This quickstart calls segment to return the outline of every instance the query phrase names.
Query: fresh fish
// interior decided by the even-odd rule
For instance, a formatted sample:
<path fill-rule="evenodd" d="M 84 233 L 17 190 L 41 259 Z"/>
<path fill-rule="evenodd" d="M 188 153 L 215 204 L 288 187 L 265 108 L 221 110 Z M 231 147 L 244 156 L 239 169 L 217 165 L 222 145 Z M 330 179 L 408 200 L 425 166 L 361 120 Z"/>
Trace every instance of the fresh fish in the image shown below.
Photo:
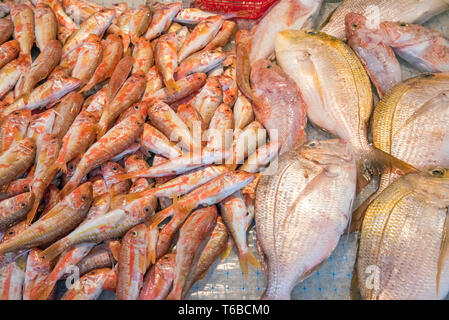
<path fill-rule="evenodd" d="M 130 32 L 130 22 L 133 11 L 130 7 L 130 9 L 126 9 L 117 19 L 117 25 L 122 41 L 125 53 L 128 49 L 131 41 Z"/>
<path fill-rule="evenodd" d="M 78 186 L 82 179 L 89 171 L 107 161 L 112 157 L 125 149 L 139 137 L 143 128 L 142 125 L 144 121 L 143 117 L 138 113 L 127 118 L 116 125 L 101 138 L 98 140 L 85 152 L 78 165 L 75 172 L 68 183 L 64 187 L 61 191 L 61 195 L 65 195 Z"/>
<path fill-rule="evenodd" d="M 2 68 L 17 57 L 19 55 L 20 49 L 20 45 L 18 41 L 16 40 L 12 40 L 2 44 L 0 47 L 0 68 Z"/>
<path fill-rule="evenodd" d="M 179 157 L 171 159 L 165 162 L 155 165 L 148 169 L 115 176 L 113 180 L 115 182 L 138 177 L 144 177 L 148 178 L 153 177 L 162 177 L 184 173 L 197 168 L 215 163 L 222 163 L 224 159 L 229 158 L 230 152 L 223 150 L 212 151 L 204 150 L 201 152 L 192 152 L 186 153 Z"/>
<path fill-rule="evenodd" d="M 35 87 L 38 83 L 48 77 L 48 76 L 59 63 L 61 58 L 62 48 L 61 43 L 57 40 L 50 40 L 41 51 L 39 55 L 32 63 L 28 72 L 22 74 L 17 83 L 15 87 L 15 97 L 18 98 L 24 95 L 29 94 Z"/>
<path fill-rule="evenodd" d="M 11 148 L 6 151 L 0 155 L 0 186 L 6 185 L 8 183 L 22 175 L 33 164 L 36 152 L 36 145 L 33 139 L 29 138 L 25 138 L 14 143 Z"/>
<path fill-rule="evenodd" d="M 187 104 L 182 104 L 177 107 L 177 114 L 182 121 L 187 125 L 190 130 L 192 137 L 195 141 L 200 140 L 203 145 L 205 141 L 202 141 L 202 134 L 207 130 L 207 126 L 204 122 L 201 115 L 196 108 L 189 103 L 185 103 Z"/>
<path fill-rule="evenodd" d="M 154 63 L 154 59 L 153 50 L 150 44 L 150 41 L 143 37 L 141 37 L 136 43 L 133 52 L 134 63 L 133 66 L 132 73 L 143 72 L 141 73 L 147 74 Z"/>
<path fill-rule="evenodd" d="M 110 103 L 106 105 L 101 116 L 100 120 L 98 124 L 98 133 L 97 138 L 101 138 L 107 131 L 109 127 L 118 116 L 122 112 L 129 108 L 130 106 L 139 101 L 143 94 L 145 89 L 145 78 L 144 74 L 140 73 L 135 73 L 128 78 Z"/>
<path fill-rule="evenodd" d="M 181 62 L 186 58 L 192 54 L 204 48 L 211 40 L 215 38 L 222 25 L 224 20 L 222 16 L 217 15 L 205 19 L 200 22 L 193 30 L 182 46 L 178 53 L 178 61 Z"/>
<path fill-rule="evenodd" d="M 197 109 L 201 116 L 206 126 L 209 127 L 212 118 L 215 112 L 219 105 L 223 104 L 223 93 L 221 85 L 217 77 L 208 77 L 205 84 L 198 94 L 194 97 L 190 103 Z"/>
<path fill-rule="evenodd" d="M 45 134 L 42 138 L 40 145 L 37 149 L 36 160 L 35 159 L 36 166 L 33 177 L 33 181 L 31 185 L 31 190 L 35 197 L 33 205 L 27 216 L 27 222 L 31 224 L 35 219 L 39 205 L 44 195 L 45 191 L 57 174 L 57 170 L 54 169 L 53 165 L 58 156 L 61 144 L 61 140 L 58 136 L 51 134 Z"/>
<path fill-rule="evenodd" d="M 110 274 L 114 272 L 111 268 L 103 268 L 94 270 L 84 275 L 69 288 L 60 300 L 96 300 L 101 294 L 103 290 L 103 286 L 107 280 Z"/>
<path fill-rule="evenodd" d="M 55 288 L 57 281 L 61 279 L 69 272 L 71 267 L 75 265 L 89 253 L 95 244 L 87 243 L 82 243 L 61 254 L 61 256 L 54 267 L 45 279 L 39 286 L 32 289 L 30 293 L 31 300 L 47 300 L 51 295 Z"/>
<path fill-rule="evenodd" d="M 424 169 L 430 166 L 449 166 L 448 155 L 449 156 L 447 126 L 447 118 L 449 114 L 449 103 L 448 94 L 449 74 L 422 74 L 397 85 L 381 99 L 374 112 L 372 128 L 374 145 L 381 150 L 392 155 L 401 160 L 414 166 L 419 169 Z M 359 230 L 362 223 L 364 212 L 370 202 L 374 199 L 389 185 L 399 177 L 397 173 L 390 171 L 381 174 L 378 190 L 361 204 L 353 215 L 351 230 Z"/>
<path fill-rule="evenodd" d="M 356 13 L 348 13 L 345 18 L 346 28 L 346 36 L 349 44 L 361 61 L 371 80 L 375 86 L 380 97 L 387 93 L 393 86 L 400 82 L 402 77 L 401 72 L 400 65 L 391 47 L 387 45 L 383 36 L 379 30 L 370 26 L 367 20 L 363 15 Z"/>
<path fill-rule="evenodd" d="M 255 120 L 254 115 L 253 107 L 251 103 L 244 95 L 240 93 L 234 105 L 233 109 L 234 121 L 234 125 L 236 130 L 241 130 L 245 127 L 250 123 Z"/>
<path fill-rule="evenodd" d="M 140 36 L 144 34 L 148 29 L 150 25 L 152 19 L 150 8 L 144 5 L 141 5 L 133 10 L 129 24 L 129 30 L 131 42 L 136 45 L 139 40 Z"/>
<path fill-rule="evenodd" d="M 78 27 L 75 23 L 65 12 L 60 0 L 46 0 L 44 1 L 48 4 L 55 14 L 57 19 L 60 26 L 65 28 L 70 32 L 72 32 L 79 28 Z"/>
<path fill-rule="evenodd" d="M 164 87 L 164 85 L 161 77 L 158 71 L 156 66 L 152 66 L 149 70 L 146 75 L 147 81 L 145 91 L 142 100 L 146 101 L 151 99 L 151 98 L 155 93 L 155 92 Z"/>
<path fill-rule="evenodd" d="M 11 16 L 14 26 L 14 37 L 20 44 L 19 65 L 26 67 L 30 65 L 32 61 L 31 54 L 31 49 L 34 43 L 35 39 L 34 13 L 32 8 L 25 4 L 14 4 L 11 9 Z M 27 69 L 23 69 L 24 71 Z"/>
<path fill-rule="evenodd" d="M 52 129 L 52 133 L 56 135 L 62 139 L 65 135 L 80 112 L 84 99 L 80 93 L 76 92 L 71 92 L 63 98 L 55 108 L 55 117 L 54 124 Z"/>
<path fill-rule="evenodd" d="M 127 173 L 145 169 L 147 169 L 151 166 L 148 163 L 141 155 L 135 153 L 126 158 L 124 162 L 125 168 L 125 170 Z M 132 183 L 133 183 L 138 179 L 131 179 Z"/>
<path fill-rule="evenodd" d="M 210 206 L 218 203 L 230 195 L 253 181 L 255 175 L 241 171 L 228 171 L 195 189 L 181 198 L 173 205 L 157 213 L 151 220 L 152 226 L 157 225 L 169 217 L 173 218 L 166 224 L 159 234 L 157 249 L 157 256 L 160 257 L 167 253 L 174 237 L 178 230 L 192 211 L 199 206 L 206 205 Z"/>
<path fill-rule="evenodd" d="M 4 230 L 14 225 L 23 219 L 31 208 L 34 202 L 34 194 L 30 192 L 26 192 L 17 195 L 13 197 L 0 201 L 0 230 Z"/>
<path fill-rule="evenodd" d="M 102 173 L 107 189 L 111 196 L 128 192 L 130 188 L 130 183 L 127 181 L 123 181 L 119 183 L 112 183 L 111 177 L 117 174 L 122 174 L 126 172 L 124 168 L 117 163 L 111 161 L 105 163 L 101 165 L 101 169 Z"/>
<path fill-rule="evenodd" d="M 321 31 L 329 35 L 340 39 L 345 40 L 345 18 L 348 13 L 353 12 L 372 16 L 372 25 L 384 21 L 400 21 L 408 23 L 423 23 L 433 17 L 449 9 L 449 4 L 444 0 L 430 0 L 426 1 L 406 0 L 398 0 L 394 1 L 386 0 L 349 0 L 339 5 L 327 20 L 325 24 L 321 27 Z"/>
<path fill-rule="evenodd" d="M 190 33 L 189 29 L 185 26 L 184 26 L 177 30 L 176 33 L 176 46 L 177 50 L 180 50 L 187 39 L 189 37 Z"/>
<path fill-rule="evenodd" d="M 383 22 L 379 25 L 386 39 L 385 42 L 393 48 L 395 53 L 421 71 L 428 72 L 449 72 L 449 39 L 443 36 L 440 32 L 429 29 L 418 24 L 410 24 L 399 22 Z"/>
<path fill-rule="evenodd" d="M 228 20 L 224 21 L 222 26 L 220 30 L 215 37 L 203 50 L 205 51 L 217 49 L 217 48 L 225 46 L 229 41 L 232 35 L 235 33 L 237 25 L 234 21 L 226 21 Z"/>
<path fill-rule="evenodd" d="M 149 40 L 156 38 L 169 28 L 173 19 L 178 13 L 182 7 L 182 3 L 169 3 L 171 4 L 164 5 L 157 9 L 154 14 L 150 25 L 144 36 Z"/>
<path fill-rule="evenodd" d="M 10 39 L 13 34 L 14 30 L 14 25 L 11 19 L 5 18 L 1 18 L 0 21 L 0 44 L 2 44 L 8 40 L 9 39 Z"/>
<path fill-rule="evenodd" d="M 26 257 L 21 256 L 17 261 L 13 261 L 9 263 L 4 266 L 0 267 L 0 300 L 22 300 L 22 290 L 25 278 Z"/>
<path fill-rule="evenodd" d="M 58 22 L 55 14 L 51 8 L 47 4 L 43 3 L 37 3 L 34 13 L 35 29 L 35 38 L 37 46 L 41 51 L 46 48 L 50 41 L 57 40 L 58 28 Z"/>
<path fill-rule="evenodd" d="M 145 276 L 142 288 L 139 295 L 139 300 L 163 300 L 168 294 L 173 282 L 175 276 L 174 272 L 175 264 L 175 254 L 171 253 L 167 254 L 158 260 L 155 265 L 152 266 Z"/>
<path fill-rule="evenodd" d="M 226 53 L 220 50 L 210 50 L 208 51 L 203 51 L 195 53 L 190 56 L 183 61 L 178 67 L 176 76 L 178 80 L 190 74 L 195 73 L 202 72 L 206 73 L 213 69 L 222 63 L 226 57 Z"/>
<path fill-rule="evenodd" d="M 229 106 L 225 104 L 221 104 L 216 110 L 210 122 L 209 128 L 206 135 L 207 143 L 206 148 L 210 150 L 228 150 L 231 146 L 233 142 L 233 136 L 234 122 L 232 110 Z"/>
<path fill-rule="evenodd" d="M 125 81 L 127 80 L 130 73 L 132 69 L 134 59 L 130 55 L 125 55 L 118 63 L 115 68 L 108 83 L 107 90 L 107 102 L 110 103 L 116 95 L 122 86 Z"/>
<path fill-rule="evenodd" d="M 272 140 L 279 140 L 281 143 L 281 153 L 291 150 L 305 142 L 306 138 L 305 128 L 307 123 L 306 114 L 309 105 L 292 79 L 278 66 L 266 60 L 259 60 L 253 63 L 251 74 L 251 84 L 254 100 L 253 108 L 256 120 L 260 122 L 268 131 L 268 134 Z"/>
<path fill-rule="evenodd" d="M 356 164 L 350 146 L 342 140 L 333 139 L 320 141 L 311 141 L 301 148 L 284 154 L 280 157 L 277 174 L 262 176 L 256 192 L 255 211 L 257 238 L 266 259 L 267 268 L 267 288 L 262 299 L 290 299 L 291 291 L 298 281 L 304 280 L 322 261 L 328 258 L 336 246 L 348 223 L 351 207 L 355 198 L 356 180 Z"/>
<path fill-rule="evenodd" d="M 360 294 L 363 299 L 388 300 L 428 300 L 443 299 L 449 292 L 447 251 L 448 247 L 446 234 L 448 226 L 447 211 L 448 206 L 449 172 L 446 168 L 435 167 L 418 173 L 412 173 L 404 176 L 394 182 L 380 194 L 368 207 L 362 228 L 356 266 L 356 272 Z M 373 279 L 366 278 L 375 273 Z"/>
<path fill-rule="evenodd" d="M 0 69 L 0 98 L 4 97 L 13 89 L 20 77 L 21 73 L 17 59 L 15 59 Z"/>
<path fill-rule="evenodd" d="M 77 60 L 75 64 L 71 73 L 71 76 L 80 80 L 81 82 L 80 87 L 82 87 L 90 80 L 94 73 L 97 67 L 101 61 L 102 55 L 102 51 L 101 38 L 94 34 L 90 34 L 83 42 L 82 46 L 80 46 L 80 50 L 77 55 Z"/>
<path fill-rule="evenodd" d="M 262 125 L 257 121 L 253 121 L 247 126 L 234 139 L 231 149 L 234 155 L 225 162 L 235 168 L 237 166 L 244 163 L 244 160 L 250 155 L 254 153 L 256 149 L 266 144 L 267 140 L 266 131 Z"/>
<path fill-rule="evenodd" d="M 35 288 L 40 287 L 45 281 L 47 277 L 51 271 L 51 264 L 47 261 L 40 258 L 39 255 L 42 250 L 33 247 L 29 253 L 27 259 L 23 289 L 22 295 L 23 300 L 32 300 L 31 294 Z"/>
<path fill-rule="evenodd" d="M 76 264 L 79 269 L 80 275 L 83 275 L 95 269 L 102 268 L 111 267 L 114 265 L 115 261 L 110 249 L 105 243 L 103 243 L 94 247 L 83 259 Z M 89 245 L 93 245 L 92 243 L 88 243 Z"/>
<path fill-rule="evenodd" d="M 43 218 L 34 223 L 22 232 L 8 241 L 0 244 L 0 253 L 4 253 L 24 249 L 35 247 L 43 244 L 51 242 L 66 234 L 81 222 L 86 215 L 92 201 L 92 188 L 91 183 L 85 183 L 68 195 Z"/>
<path fill-rule="evenodd" d="M 26 137 L 26 133 L 31 119 L 31 110 L 21 110 L 12 113 L 5 118 L 0 127 L 0 154 L 4 152 L 10 148 L 15 142 L 21 140 Z"/>
<path fill-rule="evenodd" d="M 323 0 L 282 0 L 270 9 L 270 10 L 255 27 L 251 30 L 252 36 L 250 47 L 250 60 L 252 64 L 261 59 L 268 59 L 273 55 L 275 47 L 275 38 L 278 32 L 285 30 L 293 29 L 297 30 L 304 29 L 312 29 L 314 21 L 320 10 Z"/>
<path fill-rule="evenodd" d="M 137 300 L 141 288 L 143 284 L 143 278 L 146 271 L 147 263 L 147 253 L 149 242 L 147 228 L 144 224 L 140 224 L 128 231 L 121 242 L 121 246 L 118 263 L 118 271 L 117 298 L 119 300 Z"/>
<path fill-rule="evenodd" d="M 49 246 L 42 254 L 46 259 L 51 260 L 55 258 L 66 249 L 79 243 L 88 242 L 93 242 L 97 243 L 106 240 L 122 236 L 133 227 L 148 219 L 154 212 L 157 202 L 155 196 L 149 196 L 140 198 L 121 208 L 113 210 L 101 215 L 94 217 L 74 230 L 66 236 Z"/>
<path fill-rule="evenodd" d="M 79 155 L 83 154 L 96 138 L 96 123 L 99 119 L 93 114 L 86 111 L 81 111 L 72 124 L 67 132 L 63 137 L 61 150 L 55 163 L 56 167 L 64 172 L 67 172 L 67 163 Z"/>
<path fill-rule="evenodd" d="M 254 266 L 260 268 L 259 262 L 249 250 L 247 243 L 247 238 L 246 234 L 247 230 L 247 217 L 248 211 L 245 202 L 238 190 L 237 192 L 229 196 L 220 203 L 220 210 L 222 218 L 234 241 L 238 250 L 240 265 L 245 278 L 246 279 L 248 275 L 248 263 L 250 263 Z"/>
<path fill-rule="evenodd" d="M 15 180 L 14 180 L 8 184 L 6 188 L 2 188 L 2 190 L 0 193 L 0 200 L 8 199 L 17 195 L 25 192 L 29 192 L 32 180 L 32 176 L 24 178 Z"/>
<path fill-rule="evenodd" d="M 238 96 L 238 88 L 236 83 L 232 77 L 225 75 L 221 75 L 217 77 L 220 84 L 222 88 L 223 94 L 223 102 L 231 107 L 233 107 Z"/>
<path fill-rule="evenodd" d="M 224 254 L 228 246 L 228 240 L 229 238 L 228 231 L 220 215 L 219 217 L 218 215 L 216 224 L 214 229 L 207 243 L 201 253 L 199 257 L 192 267 L 187 277 L 186 281 L 184 285 L 183 292 L 182 296 L 184 297 L 188 292 L 195 282 L 203 278 L 211 266 L 218 258 Z"/>
<path fill-rule="evenodd" d="M 198 141 L 194 141 L 189 129 L 186 125 L 173 110 L 170 106 L 163 102 L 159 101 L 151 106 L 148 111 L 148 115 L 152 125 L 162 132 L 172 142 L 186 150 L 192 152 L 200 150 L 200 146 Z"/>
<path fill-rule="evenodd" d="M 260 171 L 274 159 L 278 156 L 280 147 L 281 145 L 279 141 L 274 141 L 266 144 L 257 149 L 254 153 L 250 155 L 243 165 L 239 167 L 239 169 L 247 172 L 256 173 Z"/>
<path fill-rule="evenodd" d="M 113 73 L 117 65 L 121 59 L 123 54 L 123 45 L 121 41 L 119 36 L 110 34 L 102 42 L 102 50 L 103 52 L 101 61 L 97 67 L 94 73 L 90 79 L 81 92 L 85 92 L 89 90 L 98 84 L 108 79 Z"/>
<path fill-rule="evenodd" d="M 394 167 L 396 171 L 405 173 L 416 171 L 413 167 L 394 158 L 369 144 L 367 136 L 367 124 L 372 111 L 372 92 L 368 76 L 363 68 L 363 66 L 353 51 L 342 41 L 322 33 L 287 30 L 280 32 L 277 36 L 275 45 L 277 61 L 284 71 L 295 80 L 308 107 L 307 115 L 311 122 L 348 142 L 351 146 L 357 159 L 358 169 L 358 185 L 359 191 L 370 179 L 370 174 L 379 174 L 387 168 Z"/>
<path fill-rule="evenodd" d="M 78 0 L 62 0 L 62 4 L 65 11 L 72 19 L 78 23 L 80 23 L 84 21 L 94 14 L 103 9 L 102 7 L 97 5 L 93 2 L 82 1 Z"/>
<path fill-rule="evenodd" d="M 177 86 L 176 82 L 174 78 L 174 74 L 178 66 L 178 61 L 176 45 L 176 33 L 168 33 L 161 36 L 155 47 L 155 63 L 158 69 L 162 76 L 164 82 L 169 92 L 173 93 L 177 91 Z"/>
<path fill-rule="evenodd" d="M 173 21 L 178 22 L 184 24 L 197 24 L 203 20 L 209 17 L 218 15 L 215 13 L 208 12 L 197 8 L 184 8 L 180 10 L 180 11 L 173 20 Z"/>
<path fill-rule="evenodd" d="M 182 297 L 182 293 L 186 279 L 194 262 L 194 258 L 203 249 L 215 226 L 217 218 L 217 210 L 215 206 L 212 206 L 194 211 L 183 225 L 180 230 L 176 248 L 175 267 L 174 271 L 175 275 L 173 282 L 173 287 L 166 300 L 180 300 Z"/>
<path fill-rule="evenodd" d="M 207 76 L 205 73 L 195 73 L 184 78 L 176 82 L 177 92 L 172 93 L 166 88 L 162 88 L 153 93 L 152 93 L 145 97 L 145 100 L 159 100 L 168 104 L 171 104 L 181 99 L 186 97 L 195 92 L 203 86 L 206 80 Z"/>
<path fill-rule="evenodd" d="M 140 138 L 140 143 L 142 147 L 151 152 L 155 154 L 159 154 L 170 159 L 178 157 L 182 155 L 182 150 L 172 142 L 161 132 L 152 126 L 147 123 L 144 123 L 144 128 L 142 134 Z"/>
<path fill-rule="evenodd" d="M 107 28 L 111 25 L 112 20 L 115 16 L 115 10 L 106 9 L 90 16 L 87 20 L 83 22 L 77 30 L 69 37 L 64 45 L 62 55 L 65 56 L 75 49 L 80 46 L 89 35 L 92 34 L 102 37 Z"/>
<path fill-rule="evenodd" d="M 47 81 L 33 90 L 29 95 L 20 97 L 13 103 L 4 109 L 3 108 L 2 115 L 4 116 L 18 110 L 25 109 L 29 109 L 34 110 L 42 107 L 51 105 L 71 91 L 76 90 L 80 85 L 80 80 L 70 77 L 63 78 L 55 78 Z"/>

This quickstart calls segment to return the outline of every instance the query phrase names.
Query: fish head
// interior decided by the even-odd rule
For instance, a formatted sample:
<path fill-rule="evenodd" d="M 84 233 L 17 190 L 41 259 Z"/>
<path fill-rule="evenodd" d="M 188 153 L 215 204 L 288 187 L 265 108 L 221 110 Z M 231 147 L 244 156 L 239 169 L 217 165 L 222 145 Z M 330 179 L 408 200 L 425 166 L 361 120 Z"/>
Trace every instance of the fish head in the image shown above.
<path fill-rule="evenodd" d="M 367 27 L 367 20 L 365 16 L 359 13 L 351 12 L 345 16 L 346 38 L 350 39 L 355 36 L 362 30 L 366 29 Z"/>
<path fill-rule="evenodd" d="M 124 206 L 124 210 L 130 215 L 134 216 L 137 219 L 144 219 L 150 217 L 155 211 L 157 203 L 157 198 L 152 195 L 144 196 L 134 200 Z"/>
<path fill-rule="evenodd" d="M 93 200 L 93 192 L 92 183 L 90 182 L 86 182 L 78 187 L 70 194 L 65 198 L 67 199 L 69 204 L 75 209 L 82 210 L 87 210 L 90 206 Z"/>
<path fill-rule="evenodd" d="M 16 196 L 14 199 L 14 204 L 17 208 L 24 209 L 26 208 L 31 209 L 32 204 L 33 206 L 34 199 L 35 197 L 33 192 L 26 192 Z"/>
<path fill-rule="evenodd" d="M 13 226 L 6 230 L 5 235 L 1 241 L 0 242 L 1 243 L 6 242 L 13 238 L 19 234 L 26 229 L 29 225 L 26 220 L 24 220 L 19 223 Z"/>
<path fill-rule="evenodd" d="M 32 154 L 34 153 L 36 149 L 36 145 L 35 141 L 31 138 L 27 138 L 19 142 L 21 143 L 17 145 L 20 148 L 20 152 L 25 155 Z"/>
<path fill-rule="evenodd" d="M 148 230 L 145 224 L 139 224 L 128 231 L 123 240 L 123 245 L 126 245 L 127 242 L 135 247 L 144 249 L 148 244 Z"/>
<path fill-rule="evenodd" d="M 110 161 L 101 165 L 101 171 L 104 179 L 107 180 L 113 175 L 125 173 L 125 171 L 123 167 L 117 163 L 115 162 Z"/>
<path fill-rule="evenodd" d="M 401 22 L 384 21 L 380 24 L 380 28 L 386 41 L 389 43 L 394 44 L 394 46 L 404 46 L 411 45 L 415 44 L 424 40 L 423 37 L 427 32 L 423 27 L 417 25 Z"/>
<path fill-rule="evenodd" d="M 339 139 L 330 139 L 328 140 L 313 140 L 308 142 L 300 149 L 300 153 L 301 157 L 317 164 L 324 165 L 336 165 L 355 164 L 355 158 L 351 149 L 350 145 L 343 140 Z"/>

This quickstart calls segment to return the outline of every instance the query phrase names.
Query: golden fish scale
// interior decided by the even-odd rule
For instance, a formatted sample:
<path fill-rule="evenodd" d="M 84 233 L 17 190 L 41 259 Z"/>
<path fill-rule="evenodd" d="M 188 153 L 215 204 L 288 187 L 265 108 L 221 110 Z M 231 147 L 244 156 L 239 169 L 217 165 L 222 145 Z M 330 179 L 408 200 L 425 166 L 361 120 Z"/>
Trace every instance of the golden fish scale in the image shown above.
<path fill-rule="evenodd" d="M 363 224 L 358 255 L 357 268 L 360 293 L 364 299 L 410 299 L 436 298 L 436 285 L 437 267 L 444 222 L 446 215 L 446 209 L 441 209 L 431 203 L 421 194 L 414 192 L 413 186 L 403 179 L 395 182 L 372 203 L 367 210 Z M 367 288 L 366 283 L 366 271 L 369 266 L 378 266 L 380 273 L 379 291 Z M 446 293 L 449 288 L 448 284 L 440 284 L 440 295 Z M 446 261 L 441 278 L 447 279 L 449 269 Z"/>
<path fill-rule="evenodd" d="M 334 120 L 342 124 L 340 126 L 345 128 L 344 136 L 339 135 L 344 139 L 351 143 L 352 146 L 359 149 L 365 149 L 367 142 L 367 137 L 366 126 L 372 111 L 372 94 L 370 81 L 360 61 L 350 47 L 343 42 L 335 38 L 322 33 L 300 31 L 294 34 L 296 39 L 302 41 L 295 46 L 299 46 L 312 55 L 310 57 L 313 62 L 318 77 L 321 85 L 321 93 L 322 99 L 332 99 L 335 103 L 330 106 Z M 335 88 L 332 90 L 325 90 L 325 88 Z"/>
<path fill-rule="evenodd" d="M 428 150 L 429 148 L 419 148 L 416 144 L 417 140 L 413 139 L 410 129 L 404 126 L 410 118 L 425 103 L 442 92 L 449 89 L 449 73 L 443 74 L 428 74 L 426 73 L 407 80 L 397 85 L 384 96 L 377 105 L 373 114 L 373 120 L 372 131 L 374 144 L 377 148 L 394 156 L 414 166 L 420 167 L 439 163 L 430 159 L 434 158 L 424 155 L 419 154 L 424 150 Z M 386 173 L 381 176 L 380 183 L 379 192 L 387 186 L 399 176 L 393 173 Z M 417 123 L 413 127 L 418 135 L 422 132 L 422 123 Z M 431 123 L 426 123 L 425 126 L 431 126 Z"/>
<path fill-rule="evenodd" d="M 266 294 L 271 298 L 275 297 L 287 299 L 290 297 L 278 296 L 281 292 L 289 294 L 296 282 L 304 278 L 315 265 L 309 265 L 317 260 L 324 260 L 328 256 L 316 257 L 326 251 L 332 252 L 333 240 L 337 245 L 338 237 L 332 239 L 334 232 L 330 232 L 328 224 L 332 224 L 335 228 L 337 222 L 342 233 L 347 221 L 342 214 L 346 195 L 350 193 L 351 188 L 355 188 L 355 172 L 352 178 L 346 169 L 338 170 L 339 176 L 320 179 L 319 185 L 305 191 L 307 185 L 323 171 L 325 166 L 317 165 L 307 160 L 301 159 L 293 151 L 280 157 L 279 161 L 278 174 L 273 176 L 262 176 L 257 189 L 255 205 L 256 209 L 256 218 L 257 238 L 268 261 L 268 288 Z M 324 201 L 322 194 L 330 195 Z M 327 212 L 327 216 L 323 217 L 323 212 Z M 317 249 L 318 253 L 309 253 Z M 327 221 L 322 229 L 323 221 Z M 332 249 L 327 251 L 326 247 Z M 313 208 L 309 205 L 313 203 Z"/>

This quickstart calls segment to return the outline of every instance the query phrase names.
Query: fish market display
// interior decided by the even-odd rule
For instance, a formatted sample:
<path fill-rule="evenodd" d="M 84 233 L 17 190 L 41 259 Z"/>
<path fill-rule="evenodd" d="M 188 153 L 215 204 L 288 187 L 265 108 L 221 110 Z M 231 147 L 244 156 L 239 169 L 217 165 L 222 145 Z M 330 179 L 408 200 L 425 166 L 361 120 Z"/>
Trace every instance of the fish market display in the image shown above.
<path fill-rule="evenodd" d="M 244 12 L 209 12 L 199 8 L 199 1 L 180 1 L 8 0 L 0 2 L 0 300 L 94 300 L 108 298 L 119 300 L 175 300 L 198 297 L 228 298 L 234 289 L 216 279 L 238 284 L 238 297 L 248 297 L 246 289 L 257 286 L 258 299 L 291 299 L 295 285 L 308 277 L 339 249 L 338 242 L 345 232 L 358 231 L 360 245 L 353 275 L 352 298 L 375 299 L 443 299 L 449 291 L 447 258 L 449 137 L 449 43 L 446 29 L 434 30 L 435 20 L 428 24 L 420 24 L 449 9 L 448 0 L 346 0 L 342 2 L 315 0 L 278 0 L 257 20 L 242 19 Z M 366 270 L 378 265 L 380 281 L 367 277 Z M 331 7 L 335 8 L 321 28 L 317 27 Z M 404 60 L 414 77 L 406 80 Z"/>

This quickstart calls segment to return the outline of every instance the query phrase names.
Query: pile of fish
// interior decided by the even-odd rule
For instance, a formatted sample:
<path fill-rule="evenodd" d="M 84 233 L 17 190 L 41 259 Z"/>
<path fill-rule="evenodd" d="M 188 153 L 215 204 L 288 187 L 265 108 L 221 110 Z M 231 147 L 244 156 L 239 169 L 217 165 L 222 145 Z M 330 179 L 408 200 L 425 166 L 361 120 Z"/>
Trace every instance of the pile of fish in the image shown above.
<path fill-rule="evenodd" d="M 235 243 L 244 275 L 248 275 L 248 264 L 260 265 L 247 246 L 246 233 L 254 218 L 255 186 L 262 170 L 277 156 L 281 146 L 280 139 L 267 139 L 266 129 L 255 118 L 252 105 L 237 89 L 235 50 L 226 48 L 237 27 L 230 15 L 205 12 L 194 8 L 183 8 L 181 3 L 141 5 L 133 8 L 121 3 L 106 7 L 84 0 L 40 0 L 15 3 L 4 2 L 5 10 L 1 19 L 0 126 L 0 299 L 54 299 L 58 281 L 67 281 L 67 289 L 61 299 L 97 299 L 104 289 L 115 292 L 118 300 L 182 299 L 218 258 L 226 256 Z M 304 130 L 305 112 L 299 104 L 297 112 Z"/>
<path fill-rule="evenodd" d="M 21 0 L 1 2 L 0 14 L 0 299 L 45 300 L 59 298 L 58 282 L 65 282 L 64 300 L 95 300 L 106 290 L 114 292 L 119 300 L 184 299 L 195 282 L 202 279 L 217 259 L 224 259 L 235 244 L 243 275 L 247 277 L 250 265 L 264 268 L 268 285 L 262 299 L 289 299 L 293 287 L 308 276 L 330 256 L 344 232 L 359 231 L 360 244 L 353 278 L 352 297 L 367 299 L 443 299 L 449 291 L 449 94 L 449 40 L 438 32 L 419 25 L 449 8 L 447 0 L 347 0 L 340 4 L 320 29 L 315 24 L 323 0 L 280 0 L 249 30 L 237 28 L 238 14 L 206 12 L 196 8 L 183 8 L 182 4 L 153 2 L 132 8 L 123 2 L 106 7 L 87 0 Z M 374 176 L 379 176 L 379 189 L 355 209 L 354 201 Z M 308 140 L 305 130 L 308 122 L 335 137 L 328 140 Z M 397 56 L 423 73 L 403 82 Z M 249 251 L 246 232 L 255 221 L 259 260 Z M 375 95 L 381 100 L 374 106 Z"/>

